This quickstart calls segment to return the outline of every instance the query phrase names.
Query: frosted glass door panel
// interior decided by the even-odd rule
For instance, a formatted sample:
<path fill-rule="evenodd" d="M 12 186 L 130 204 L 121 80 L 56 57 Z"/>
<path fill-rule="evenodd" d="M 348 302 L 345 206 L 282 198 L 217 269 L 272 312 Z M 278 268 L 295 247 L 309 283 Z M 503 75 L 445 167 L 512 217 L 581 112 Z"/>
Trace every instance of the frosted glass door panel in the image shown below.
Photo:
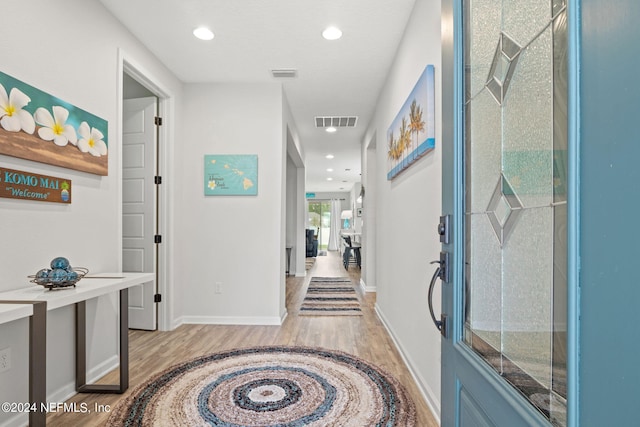
<path fill-rule="evenodd" d="M 554 425 L 566 426 L 566 281 L 567 261 L 566 231 L 567 98 L 566 75 L 566 0 L 466 0 L 465 5 L 465 179 L 465 257 L 464 342 L 476 352 L 508 382 L 516 388 Z"/>
<path fill-rule="evenodd" d="M 469 303 L 466 322 L 475 333 L 493 347 L 497 349 L 501 349 L 502 311 L 501 303 L 502 287 L 502 258 L 501 249 L 490 223 L 484 215 L 467 216 L 467 222 L 471 224 L 475 234 L 469 241 L 472 258 L 476 261 L 472 264 L 467 264 L 467 276 L 474 285 L 473 289 L 468 291 Z M 471 336 L 466 336 L 467 340 L 471 340 Z"/>
<path fill-rule="evenodd" d="M 509 34 L 521 46 L 525 46 L 532 40 L 544 29 L 548 27 L 551 20 L 552 6 L 553 1 L 547 0 L 505 0 L 500 2 L 502 6 L 502 14 L 503 18 L 502 25 L 502 31 Z"/>
<path fill-rule="evenodd" d="M 503 309 L 503 354 L 546 388 L 551 388 L 551 354 L 552 308 L 553 232 L 553 213 L 551 207 L 524 210 L 516 226 L 503 250 L 503 287 L 502 291 Z"/>
<path fill-rule="evenodd" d="M 504 173 L 525 207 L 548 206 L 552 200 L 553 182 L 552 164 L 553 154 L 553 88 L 552 45 L 551 28 L 547 28 L 528 48 L 522 51 L 516 68 L 510 83 L 508 95 L 503 104 L 503 122 L 504 132 L 503 147 L 504 151 L 503 164 Z"/>
<path fill-rule="evenodd" d="M 495 41 L 500 36 L 502 15 L 501 14 L 501 6 L 502 0 L 476 0 L 474 3 L 474 8 L 485 11 L 484 13 L 475 15 L 467 21 L 465 27 L 472 36 L 468 47 L 468 51 L 471 58 L 465 69 L 470 74 L 469 79 L 467 98 L 471 99 L 484 89 L 495 52 Z"/>
<path fill-rule="evenodd" d="M 495 101 L 488 91 L 484 91 L 469 103 L 467 119 L 469 124 L 469 132 L 474 144 L 468 147 L 474 161 L 467 164 L 469 174 L 474 184 L 474 188 L 468 209 L 474 212 L 482 212 L 489 204 L 496 185 L 495 171 L 501 169 L 502 155 L 502 145 L 501 108 Z"/>

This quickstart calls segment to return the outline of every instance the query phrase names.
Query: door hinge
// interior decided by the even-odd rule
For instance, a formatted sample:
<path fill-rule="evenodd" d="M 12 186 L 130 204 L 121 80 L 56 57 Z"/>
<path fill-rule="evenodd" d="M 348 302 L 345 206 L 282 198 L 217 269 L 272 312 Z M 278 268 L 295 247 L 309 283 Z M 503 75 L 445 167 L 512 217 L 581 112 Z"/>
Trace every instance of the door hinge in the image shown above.
<path fill-rule="evenodd" d="M 154 184 L 158 185 L 161 184 L 162 184 L 162 177 L 160 176 L 155 176 L 154 179 Z"/>
<path fill-rule="evenodd" d="M 154 238 L 154 243 L 158 244 L 162 243 L 162 236 L 160 235 L 155 235 Z"/>
<path fill-rule="evenodd" d="M 158 117 L 156 116 L 154 120 L 155 125 L 158 126 L 162 126 L 162 117 Z"/>
<path fill-rule="evenodd" d="M 155 294 L 154 297 L 154 303 L 160 303 L 162 299 L 161 296 L 161 294 Z"/>

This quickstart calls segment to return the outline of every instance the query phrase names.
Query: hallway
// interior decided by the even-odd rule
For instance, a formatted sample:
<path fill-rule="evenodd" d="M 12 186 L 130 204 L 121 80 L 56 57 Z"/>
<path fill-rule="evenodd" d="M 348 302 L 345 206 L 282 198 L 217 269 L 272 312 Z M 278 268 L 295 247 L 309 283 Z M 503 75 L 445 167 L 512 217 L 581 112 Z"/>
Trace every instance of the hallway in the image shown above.
<path fill-rule="evenodd" d="M 351 266 L 346 272 L 338 252 L 328 252 L 326 256 L 319 256 L 305 277 L 287 277 L 287 316 L 282 326 L 183 325 L 171 332 L 130 331 L 130 391 L 154 373 L 195 357 L 228 349 L 272 345 L 310 346 L 343 351 L 365 359 L 395 376 L 408 390 L 416 406 L 417 425 L 421 427 L 433 427 L 437 424 L 395 346 L 375 312 L 375 294 L 370 293 L 365 295 L 358 289 L 358 293 L 363 299 L 363 316 L 340 316 L 310 317 L 298 316 L 298 311 L 305 294 L 306 288 L 312 276 L 348 276 L 356 285 L 360 280 L 360 270 Z M 95 413 L 64 413 L 50 414 L 47 418 L 48 426 L 101 426 L 107 421 L 108 413 Z M 125 395 L 80 394 L 73 397 L 69 402 L 85 403 L 91 409 L 98 405 L 114 407 Z M 117 374 L 116 370 L 102 379 L 105 383 L 116 381 Z"/>

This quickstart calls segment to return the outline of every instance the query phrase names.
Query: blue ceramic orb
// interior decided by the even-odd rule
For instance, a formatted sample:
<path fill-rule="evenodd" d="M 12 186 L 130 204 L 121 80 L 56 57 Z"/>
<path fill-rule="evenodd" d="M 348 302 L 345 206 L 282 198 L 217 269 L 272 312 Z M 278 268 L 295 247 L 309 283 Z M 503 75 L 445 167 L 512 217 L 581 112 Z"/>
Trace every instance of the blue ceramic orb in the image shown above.
<path fill-rule="evenodd" d="M 68 270 L 70 271 L 67 271 L 67 281 L 74 283 L 78 281 L 79 279 L 78 273 L 72 270 Z"/>
<path fill-rule="evenodd" d="M 36 273 L 35 277 L 35 281 L 37 284 L 41 284 L 41 285 L 49 283 L 49 275 L 51 271 L 52 270 L 46 269 L 41 269 Z"/>
<path fill-rule="evenodd" d="M 68 279 L 68 272 L 64 269 L 59 268 L 51 271 L 48 276 L 49 281 L 53 284 L 60 284 L 67 281 Z"/>
<path fill-rule="evenodd" d="M 55 257 L 51 262 L 51 269 L 55 270 L 56 269 L 61 269 L 65 270 L 65 269 L 69 268 L 70 265 L 68 259 L 64 257 Z"/>

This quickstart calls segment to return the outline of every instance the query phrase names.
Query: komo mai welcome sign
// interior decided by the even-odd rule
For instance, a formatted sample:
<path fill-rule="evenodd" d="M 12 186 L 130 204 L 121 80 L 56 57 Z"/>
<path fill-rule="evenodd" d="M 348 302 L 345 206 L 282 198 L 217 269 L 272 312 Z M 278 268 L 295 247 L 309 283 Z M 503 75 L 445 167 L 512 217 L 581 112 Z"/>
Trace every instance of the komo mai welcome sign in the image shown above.
<path fill-rule="evenodd" d="M 19 171 L 0 167 L 0 197 L 6 198 L 21 199 L 45 202 L 53 202 L 71 204 L 71 180 Z"/>

